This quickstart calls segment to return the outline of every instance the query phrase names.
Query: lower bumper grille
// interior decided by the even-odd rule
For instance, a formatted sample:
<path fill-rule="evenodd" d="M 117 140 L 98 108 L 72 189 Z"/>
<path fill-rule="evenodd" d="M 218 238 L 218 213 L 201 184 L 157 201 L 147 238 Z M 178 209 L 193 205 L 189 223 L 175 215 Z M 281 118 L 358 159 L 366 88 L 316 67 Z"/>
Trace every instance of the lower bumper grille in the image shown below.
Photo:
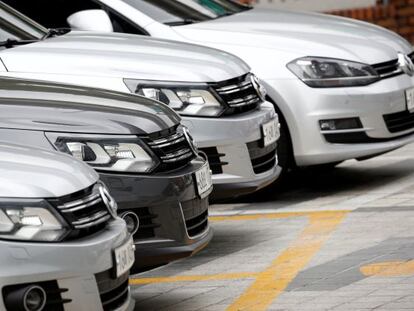
<path fill-rule="evenodd" d="M 206 154 L 213 175 L 222 174 L 223 172 L 223 166 L 225 166 L 229 164 L 228 162 L 225 162 L 220 159 L 226 155 L 222 153 L 219 153 L 217 148 L 215 147 L 211 147 L 209 148 L 200 148 L 200 150 Z"/>
<path fill-rule="evenodd" d="M 265 147 L 261 147 L 261 140 L 253 142 L 247 144 L 253 168 L 255 174 L 260 174 L 270 170 L 274 168 L 276 164 L 276 150 L 277 144 L 275 143 L 269 146 Z"/>
<path fill-rule="evenodd" d="M 384 120 L 388 129 L 391 133 L 395 133 L 408 130 L 414 128 L 414 113 L 410 113 L 409 111 L 403 111 L 401 112 L 384 115 Z"/>
<path fill-rule="evenodd" d="M 111 279 L 111 271 L 106 271 L 95 275 L 99 291 L 103 309 L 105 311 L 110 311 L 115 310 L 119 308 L 124 305 L 127 301 L 129 296 L 129 273 L 127 273 L 117 279 Z"/>
<path fill-rule="evenodd" d="M 8 286 L 4 287 L 2 293 L 3 297 L 7 297 L 11 293 L 27 286 L 39 286 L 45 291 L 46 295 L 46 303 L 43 311 L 64 311 L 64 304 L 71 302 L 73 300 L 67 299 L 63 299 L 60 294 L 67 292 L 69 289 L 63 289 L 59 288 L 57 281 L 48 281 L 46 282 L 33 283 L 27 284 L 23 284 Z M 8 309 L 8 311 L 14 311 L 9 309 Z"/>
<path fill-rule="evenodd" d="M 158 216 L 158 215 L 151 213 L 148 207 L 141 207 L 143 208 L 139 208 L 131 210 L 132 212 L 136 213 L 139 218 L 140 223 L 138 231 L 134 234 L 134 240 L 146 239 L 150 238 L 155 237 L 155 232 L 154 230 L 159 227 L 160 227 L 160 224 L 156 223 L 155 220 Z"/>
<path fill-rule="evenodd" d="M 208 199 L 200 200 L 194 200 L 182 203 L 182 209 L 184 216 L 185 221 L 188 235 L 192 237 L 196 236 L 204 232 L 208 229 L 209 224 L 208 219 L 208 208 L 209 206 Z"/>

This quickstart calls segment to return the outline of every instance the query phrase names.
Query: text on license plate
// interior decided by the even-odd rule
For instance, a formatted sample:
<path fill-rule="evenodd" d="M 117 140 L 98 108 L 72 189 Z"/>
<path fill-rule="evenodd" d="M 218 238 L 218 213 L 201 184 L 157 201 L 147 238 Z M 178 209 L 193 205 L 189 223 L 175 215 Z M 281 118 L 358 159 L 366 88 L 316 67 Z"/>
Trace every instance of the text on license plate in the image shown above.
<path fill-rule="evenodd" d="M 414 88 L 412 88 L 405 91 L 406 98 L 406 102 L 408 111 L 413 112 L 414 112 Z"/>
<path fill-rule="evenodd" d="M 264 140 L 264 146 L 266 147 L 274 143 L 278 140 L 279 136 L 279 125 L 276 119 L 274 119 L 262 125 L 262 129 Z"/>
<path fill-rule="evenodd" d="M 128 242 L 114 250 L 115 263 L 116 267 L 116 276 L 118 277 L 126 273 L 133 265 L 135 260 L 135 256 L 133 239 L 132 238 L 128 240 Z"/>
<path fill-rule="evenodd" d="M 207 192 L 209 191 L 212 186 L 212 178 L 209 166 L 207 162 L 201 169 L 196 172 L 195 173 L 196 180 L 198 193 L 201 197 L 204 197 Z"/>

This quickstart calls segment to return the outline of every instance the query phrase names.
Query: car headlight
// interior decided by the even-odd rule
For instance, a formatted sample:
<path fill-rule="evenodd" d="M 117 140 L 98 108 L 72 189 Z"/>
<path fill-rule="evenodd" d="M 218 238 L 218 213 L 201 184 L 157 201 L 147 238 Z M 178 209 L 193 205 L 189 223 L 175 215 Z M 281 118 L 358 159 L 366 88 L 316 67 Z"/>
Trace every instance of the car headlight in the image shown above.
<path fill-rule="evenodd" d="M 7 199 L 0 201 L 0 239 L 42 242 L 54 242 L 59 241 L 67 234 L 69 229 L 68 226 L 64 220 L 53 212 L 53 208 L 45 200 L 23 200 Z"/>
<path fill-rule="evenodd" d="M 49 140 L 59 151 L 67 153 L 73 156 L 77 159 L 85 162 L 97 170 L 100 171 L 122 172 L 129 173 L 150 173 L 160 164 L 158 159 L 145 144 L 141 142 L 139 138 L 132 136 L 91 135 L 70 134 L 58 133 L 47 133 L 46 135 Z"/>
<path fill-rule="evenodd" d="M 190 116 L 216 117 L 221 115 L 226 109 L 214 95 L 206 84 L 198 84 L 190 85 L 177 83 L 173 85 L 171 83 L 163 82 L 141 81 L 126 79 L 125 82 L 130 91 L 136 94 L 162 102 L 167 105 L 181 115 Z"/>
<path fill-rule="evenodd" d="M 311 87 L 321 88 L 336 87 L 341 87 L 364 86 L 372 83 L 378 81 L 380 77 L 374 68 L 369 65 L 361 63 L 337 59 L 318 57 L 303 57 L 295 60 L 287 65 L 288 69 L 291 71 L 306 84 Z"/>

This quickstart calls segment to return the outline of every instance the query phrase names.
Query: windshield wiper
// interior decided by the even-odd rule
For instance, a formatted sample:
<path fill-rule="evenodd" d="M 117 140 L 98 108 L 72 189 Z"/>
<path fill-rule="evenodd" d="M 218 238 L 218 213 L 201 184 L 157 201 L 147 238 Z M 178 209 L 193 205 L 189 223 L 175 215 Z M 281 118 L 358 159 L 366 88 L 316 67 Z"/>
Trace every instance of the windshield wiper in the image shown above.
<path fill-rule="evenodd" d="M 48 38 L 59 36 L 66 34 L 72 30 L 69 28 L 50 28 L 52 29 L 48 29 L 48 31 L 42 38 L 42 40 L 44 40 Z"/>
<path fill-rule="evenodd" d="M 40 41 L 38 40 L 22 40 L 10 39 L 10 38 L 5 41 L 0 42 L 0 47 L 11 48 L 15 46 L 24 45 L 34 43 Z"/>
<path fill-rule="evenodd" d="M 163 24 L 170 26 L 174 26 L 187 25 L 195 23 L 196 21 L 192 19 L 182 19 L 184 20 L 177 21 L 167 22 Z"/>

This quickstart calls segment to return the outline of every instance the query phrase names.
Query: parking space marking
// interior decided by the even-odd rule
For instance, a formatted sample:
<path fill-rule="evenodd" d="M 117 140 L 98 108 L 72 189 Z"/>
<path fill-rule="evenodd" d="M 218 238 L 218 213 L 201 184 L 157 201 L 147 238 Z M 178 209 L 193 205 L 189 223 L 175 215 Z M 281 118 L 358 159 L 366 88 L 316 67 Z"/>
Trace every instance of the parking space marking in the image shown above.
<path fill-rule="evenodd" d="M 395 277 L 400 276 L 405 276 L 414 275 L 414 260 L 409 261 L 402 261 L 386 262 L 367 265 L 360 268 L 361 273 L 367 276 Z"/>
<path fill-rule="evenodd" d="M 228 280 L 247 279 L 252 278 L 252 279 L 257 277 L 259 273 L 241 272 L 243 273 L 216 274 L 212 275 L 204 275 L 182 276 L 167 277 L 149 278 L 138 278 L 130 279 L 130 285 L 139 285 L 159 283 L 187 282 L 204 281 L 211 281 Z"/>
<path fill-rule="evenodd" d="M 296 217 L 305 217 L 318 216 L 323 217 L 332 215 L 336 215 L 339 213 L 348 213 L 352 210 L 334 210 L 332 211 L 325 211 L 303 212 L 294 212 L 266 213 L 234 215 L 228 215 L 222 216 L 218 215 L 209 217 L 209 220 L 213 222 L 232 221 L 251 221 L 263 219 L 282 219 Z"/>
<path fill-rule="evenodd" d="M 286 288 L 289 284 L 296 276 L 309 262 L 320 249 L 330 235 L 344 219 L 348 212 L 332 212 L 326 213 L 322 212 L 321 214 L 313 213 L 309 216 L 309 224 L 303 231 L 296 241 L 278 257 L 274 261 L 265 271 L 261 272 L 252 285 L 227 309 L 228 311 L 239 310 L 266 310 L 272 303 Z"/>
<path fill-rule="evenodd" d="M 296 217 L 308 217 L 309 223 L 300 234 L 298 238 L 285 250 L 277 257 L 267 269 L 261 272 L 224 273 L 209 275 L 191 275 L 187 276 L 183 275 L 167 277 L 131 278 L 130 285 L 141 285 L 163 283 L 209 281 L 221 281 L 241 279 L 252 279 L 254 282 L 227 310 L 231 311 L 236 310 L 256 310 L 254 311 L 266 310 L 272 303 L 286 288 L 304 267 L 305 267 L 321 248 L 330 235 L 340 224 L 343 220 L 351 211 L 347 210 L 341 210 L 337 211 L 296 212 L 278 213 L 267 213 L 243 215 L 215 216 L 209 218 L 212 222 L 231 221 L 249 221 L 265 219 L 280 219 Z"/>

